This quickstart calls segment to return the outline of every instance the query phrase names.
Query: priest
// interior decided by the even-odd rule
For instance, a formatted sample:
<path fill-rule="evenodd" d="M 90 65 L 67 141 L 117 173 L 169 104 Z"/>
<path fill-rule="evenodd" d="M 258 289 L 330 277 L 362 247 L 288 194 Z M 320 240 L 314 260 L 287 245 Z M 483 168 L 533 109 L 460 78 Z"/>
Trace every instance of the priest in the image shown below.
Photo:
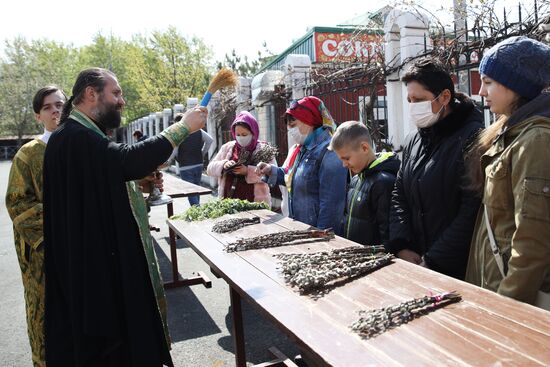
<path fill-rule="evenodd" d="M 121 111 L 125 104 L 121 88 L 115 75 L 106 69 L 93 68 L 81 71 L 73 87 L 72 95 L 64 106 L 59 128 L 52 134 L 44 157 L 44 222 L 46 297 L 45 327 L 46 335 L 46 361 L 49 366 L 73 367 L 86 366 L 172 366 L 169 337 L 164 312 L 166 305 L 158 264 L 149 230 L 146 205 L 135 181 L 148 175 L 168 159 L 174 148 L 184 141 L 186 137 L 204 126 L 207 112 L 205 108 L 196 108 L 187 112 L 181 121 L 172 125 L 156 136 L 132 145 L 113 143 L 107 136 L 107 132 L 118 127 L 121 121 Z"/>

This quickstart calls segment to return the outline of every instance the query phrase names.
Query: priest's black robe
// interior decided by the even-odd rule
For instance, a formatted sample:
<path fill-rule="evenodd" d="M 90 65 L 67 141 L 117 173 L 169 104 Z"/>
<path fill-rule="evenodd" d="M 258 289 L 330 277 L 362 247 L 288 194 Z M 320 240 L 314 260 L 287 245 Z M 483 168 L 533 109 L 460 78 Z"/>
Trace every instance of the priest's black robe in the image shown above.
<path fill-rule="evenodd" d="M 130 146 L 114 143 L 73 119 L 68 119 L 51 137 L 45 154 L 44 169 L 44 228 L 45 250 L 46 306 L 45 324 L 47 365 L 52 367 L 107 366 L 135 366 L 152 367 L 172 364 L 167 335 L 164 330 L 150 275 L 139 228 L 133 213 L 126 182 L 142 178 L 149 174 L 169 158 L 174 147 L 166 137 L 158 136 Z"/>

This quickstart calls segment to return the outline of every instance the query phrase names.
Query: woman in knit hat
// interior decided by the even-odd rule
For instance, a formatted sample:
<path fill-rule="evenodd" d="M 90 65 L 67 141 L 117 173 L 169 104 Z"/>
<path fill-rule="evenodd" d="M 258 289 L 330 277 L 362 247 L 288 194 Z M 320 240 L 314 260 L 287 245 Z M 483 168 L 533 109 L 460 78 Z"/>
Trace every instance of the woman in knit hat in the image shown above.
<path fill-rule="evenodd" d="M 231 133 L 234 140 L 226 143 L 222 146 L 215 157 L 209 164 L 207 168 L 207 175 L 218 178 L 218 194 L 220 198 L 236 198 L 250 201 L 251 202 L 264 202 L 271 206 L 271 199 L 269 187 L 266 183 L 261 180 L 261 176 L 256 173 L 256 166 L 252 164 L 254 159 L 254 155 L 264 148 L 266 143 L 258 140 L 259 134 L 259 129 L 258 124 L 253 115 L 248 112 L 244 111 L 238 114 L 231 126 Z M 269 162 L 276 164 L 275 157 Z"/>
<path fill-rule="evenodd" d="M 512 298 L 549 309 L 550 274 L 550 165 L 547 160 L 550 155 L 550 94 L 541 92 L 550 85 L 550 47 L 540 42 L 524 37 L 512 37 L 496 45 L 485 53 L 479 67 L 482 83 L 479 94 L 484 97 L 492 113 L 500 115 L 499 119 L 482 133 L 469 153 L 471 183 L 483 197 L 483 204 L 478 215 L 469 258 L 466 280 L 474 284 Z"/>
<path fill-rule="evenodd" d="M 309 96 L 292 103 L 286 111 L 286 115 L 290 147 L 294 143 L 300 145 L 299 149 L 293 150 L 292 156 L 288 158 L 288 165 L 286 169 L 265 163 L 258 164 L 258 172 L 269 176 L 268 184 L 273 185 L 285 185 L 289 193 L 289 217 L 321 229 L 333 228 L 338 235 L 340 231 L 344 212 L 347 177 L 347 171 L 343 166 L 334 152 L 327 149 L 331 139 L 331 133 L 335 126 L 332 118 L 320 98 Z"/>

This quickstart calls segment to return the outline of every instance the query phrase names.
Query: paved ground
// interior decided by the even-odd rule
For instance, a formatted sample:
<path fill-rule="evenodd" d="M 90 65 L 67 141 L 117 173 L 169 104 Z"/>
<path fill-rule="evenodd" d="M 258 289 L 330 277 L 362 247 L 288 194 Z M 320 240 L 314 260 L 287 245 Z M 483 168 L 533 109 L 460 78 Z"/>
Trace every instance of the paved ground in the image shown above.
<path fill-rule="evenodd" d="M 229 290 L 227 284 L 210 273 L 209 268 L 195 253 L 180 241 L 178 245 L 178 264 L 182 276 L 189 276 L 198 271 L 204 271 L 213 282 L 212 289 L 207 289 L 200 285 L 167 291 L 168 307 L 168 322 L 173 343 L 172 348 L 172 356 L 176 366 L 208 366 L 217 367 L 234 365 L 233 341 L 229 331 L 231 327 L 231 318 L 229 312 Z M 0 295 L 0 331 L 0 366 L 8 366 L 25 367 L 32 366 L 26 330 L 23 293 L 20 274 L 14 247 L 11 221 L 5 208 L 4 196 L 11 162 L 0 161 Z M 245 303 L 243 307 L 248 365 L 265 362 L 270 356 L 267 349 L 272 346 L 276 346 L 288 356 L 295 356 L 298 352 L 296 346 L 250 306 Z M 153 232 L 160 246 L 157 252 L 163 275 L 167 280 L 171 275 L 167 227 L 165 223 L 166 215 L 165 206 L 152 208 L 150 223 L 161 228 L 160 233 Z M 188 208 L 187 198 L 175 200 L 174 210 L 177 214 Z M 210 200 L 212 196 L 202 196 L 201 203 Z"/>

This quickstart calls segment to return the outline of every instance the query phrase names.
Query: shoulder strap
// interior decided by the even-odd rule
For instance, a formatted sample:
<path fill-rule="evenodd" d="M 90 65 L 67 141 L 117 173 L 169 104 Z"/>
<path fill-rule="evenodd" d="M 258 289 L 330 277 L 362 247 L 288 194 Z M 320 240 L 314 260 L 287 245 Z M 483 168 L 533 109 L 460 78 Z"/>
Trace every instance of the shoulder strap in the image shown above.
<path fill-rule="evenodd" d="M 505 277 L 504 266 L 502 255 L 501 255 L 495 240 L 493 232 L 489 222 L 487 207 L 484 203 L 484 213 L 485 223 L 487 230 L 491 249 L 500 272 L 503 278 Z"/>

